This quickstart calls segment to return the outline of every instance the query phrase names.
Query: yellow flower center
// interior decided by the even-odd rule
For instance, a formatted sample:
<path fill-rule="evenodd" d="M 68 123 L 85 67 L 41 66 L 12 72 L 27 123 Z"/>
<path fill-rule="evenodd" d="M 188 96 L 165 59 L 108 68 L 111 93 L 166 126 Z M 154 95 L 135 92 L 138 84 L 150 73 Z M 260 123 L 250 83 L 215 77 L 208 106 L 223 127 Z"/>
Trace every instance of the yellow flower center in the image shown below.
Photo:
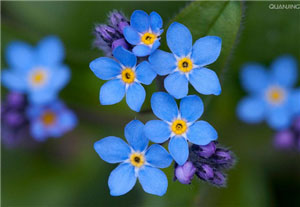
<path fill-rule="evenodd" d="M 46 126 L 53 125 L 56 121 L 56 114 L 54 112 L 50 111 L 46 111 L 42 116 L 42 121 Z"/>
<path fill-rule="evenodd" d="M 140 153 L 132 153 L 130 157 L 130 162 L 133 166 L 138 167 L 140 167 L 144 165 L 145 161 L 144 155 Z"/>
<path fill-rule="evenodd" d="M 145 45 L 152 45 L 157 38 L 157 36 L 155 34 L 151 33 L 146 33 L 142 35 L 141 40 Z"/>
<path fill-rule="evenodd" d="M 31 75 L 30 77 L 32 85 L 36 86 L 40 86 L 44 84 L 47 78 L 47 72 L 43 69 L 36 69 Z"/>
<path fill-rule="evenodd" d="M 282 88 L 275 86 L 276 87 L 271 87 L 271 88 L 267 90 L 267 100 L 272 104 L 279 104 L 283 102 L 285 97 L 285 92 Z"/>
<path fill-rule="evenodd" d="M 171 126 L 172 133 L 173 131 L 176 135 L 180 135 L 186 132 L 187 128 L 187 125 L 185 121 L 180 119 L 178 119 L 174 121 L 173 122 Z"/>
<path fill-rule="evenodd" d="M 193 63 L 191 59 L 186 57 L 181 59 L 178 62 L 178 69 L 181 71 L 187 73 L 185 72 L 190 72 L 193 68 Z"/>
<path fill-rule="evenodd" d="M 134 82 L 135 78 L 135 72 L 130 68 L 126 68 L 122 71 L 121 75 L 122 79 L 124 82 L 129 84 Z"/>

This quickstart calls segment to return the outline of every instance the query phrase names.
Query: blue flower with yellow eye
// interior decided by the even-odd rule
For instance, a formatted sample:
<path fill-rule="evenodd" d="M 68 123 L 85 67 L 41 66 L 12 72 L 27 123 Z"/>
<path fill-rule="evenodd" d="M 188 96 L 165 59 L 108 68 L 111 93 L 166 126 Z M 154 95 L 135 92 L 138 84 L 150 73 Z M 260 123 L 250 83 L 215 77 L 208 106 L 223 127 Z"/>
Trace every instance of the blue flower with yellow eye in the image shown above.
<path fill-rule="evenodd" d="M 113 51 L 113 55 L 118 61 L 118 62 L 113 59 L 105 57 L 101 57 L 96 59 L 90 63 L 90 68 L 94 73 L 97 77 L 103 80 L 110 80 L 101 87 L 100 92 L 100 103 L 103 105 L 109 105 L 117 103 L 121 101 L 126 93 L 126 101 L 128 105 L 131 109 L 135 111 L 139 111 L 145 99 L 145 90 L 141 84 L 142 83 L 147 85 L 151 84 L 151 83 L 156 76 L 156 73 L 152 69 L 150 65 L 146 60 L 137 65 L 137 57 L 132 53 L 119 46 Z"/>
<path fill-rule="evenodd" d="M 162 28 L 163 22 L 159 14 L 155 12 L 151 12 L 149 16 L 146 12 L 139 10 L 133 11 L 130 21 L 130 26 L 125 27 L 123 31 L 125 38 L 130 44 L 135 45 L 132 51 L 137 56 L 146 56 L 152 53 L 160 46 L 160 41 L 159 43 L 161 33 L 163 32 Z"/>
<path fill-rule="evenodd" d="M 3 70 L 2 75 L 2 84 L 10 90 L 25 93 L 29 95 L 29 101 L 35 104 L 43 104 L 56 99 L 58 93 L 66 84 L 69 80 L 70 76 L 69 68 L 63 64 L 64 54 L 64 48 L 62 43 L 56 36 L 48 36 L 40 41 L 35 48 L 23 42 L 16 41 L 9 44 L 6 50 L 6 59 L 10 69 Z"/>
<path fill-rule="evenodd" d="M 170 53 L 159 50 L 150 55 L 149 60 L 150 63 L 157 74 L 163 76 L 168 75 L 164 81 L 164 86 L 168 93 L 178 99 L 185 97 L 188 93 L 188 83 L 190 82 L 192 85 L 199 93 L 207 95 L 211 94 L 218 95 L 221 93 L 221 88 L 219 80 L 215 72 L 205 67 L 214 62 L 219 56 L 221 49 L 221 44 L 222 42 L 220 38 L 215 36 L 208 36 L 198 39 L 192 46 L 192 36 L 189 30 L 182 24 L 176 22 L 171 24 L 168 29 L 166 37 L 168 46 L 173 53 Z"/>
<path fill-rule="evenodd" d="M 197 95 L 191 95 L 187 96 L 180 101 L 180 111 L 178 108 L 175 99 L 167 93 L 161 92 L 157 92 L 152 95 L 151 102 L 153 113 L 162 120 L 152 120 L 146 123 L 145 128 L 145 133 L 147 138 L 156 143 L 162 143 L 166 141 L 170 138 L 169 147 L 168 145 L 169 151 L 173 158 L 179 165 L 183 165 L 187 161 L 189 153 L 188 145 L 187 141 L 199 145 L 206 145 L 212 141 L 217 139 L 218 135 L 215 129 L 206 121 L 197 121 L 203 113 L 204 108 L 202 100 Z"/>
<path fill-rule="evenodd" d="M 77 118 L 74 113 L 70 110 L 60 101 L 55 100 L 55 101 L 49 103 L 44 105 L 30 105 L 27 111 L 27 115 L 30 121 L 30 130 L 32 137 L 38 141 L 43 141 L 50 137 L 60 137 L 67 132 L 73 129 L 77 124 Z"/>
<path fill-rule="evenodd" d="M 237 116 L 243 121 L 249 123 L 258 123 L 265 119 L 270 127 L 276 129 L 283 129 L 289 127 L 294 116 L 300 113 L 300 88 L 294 90 L 293 87 L 297 81 L 297 64 L 295 59 L 290 56 L 286 55 L 278 58 L 271 65 L 271 71 L 267 71 L 262 65 L 254 63 L 250 63 L 243 66 L 241 73 L 241 83 L 243 87 L 250 95 L 240 101 L 237 107 Z"/>
<path fill-rule="evenodd" d="M 129 144 L 129 145 L 120 138 L 112 136 L 101 139 L 94 144 L 94 148 L 95 150 L 103 160 L 109 163 L 120 163 L 118 167 L 113 170 L 109 177 L 108 184 L 111 196 L 117 196 L 125 194 L 132 189 L 136 182 L 137 177 L 145 192 L 152 194 L 161 196 L 165 194 L 168 184 L 167 177 L 162 171 L 156 168 L 165 168 L 171 165 L 172 159 L 168 152 L 160 145 L 154 144 L 147 148 L 148 140 L 145 136 L 144 131 L 144 124 L 136 119 L 126 125 L 125 130 L 125 136 Z"/>

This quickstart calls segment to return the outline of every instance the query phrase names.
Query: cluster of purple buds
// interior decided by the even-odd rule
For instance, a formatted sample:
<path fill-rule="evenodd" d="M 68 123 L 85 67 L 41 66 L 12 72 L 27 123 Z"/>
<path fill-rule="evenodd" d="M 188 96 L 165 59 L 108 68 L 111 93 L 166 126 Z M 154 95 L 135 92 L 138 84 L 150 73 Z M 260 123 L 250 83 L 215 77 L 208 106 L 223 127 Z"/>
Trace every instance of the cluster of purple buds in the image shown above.
<path fill-rule="evenodd" d="M 1 136 L 4 144 L 8 146 L 8 147 L 12 147 L 18 144 L 25 135 L 29 133 L 29 123 L 25 113 L 25 109 L 27 105 L 27 102 L 25 96 L 19 93 L 15 92 L 9 92 L 6 97 L 5 101 L 3 103 L 2 101 L 1 110 Z"/>
<path fill-rule="evenodd" d="M 203 146 L 195 145 L 193 144 L 190 148 L 190 153 L 188 161 L 184 165 L 180 166 L 177 164 L 175 164 L 175 174 L 174 179 L 177 180 L 183 184 L 190 184 L 195 174 L 198 178 L 215 186 L 220 187 L 226 187 L 226 175 L 225 171 L 233 167 L 235 163 L 235 157 L 233 153 L 229 150 L 222 147 L 217 146 L 217 142 L 211 142 L 207 145 Z"/>
<path fill-rule="evenodd" d="M 121 46 L 125 48 L 126 49 L 131 49 L 131 47 L 129 43 L 125 40 L 123 33 L 123 29 L 130 24 L 129 23 L 129 22 L 122 12 L 118 11 L 112 11 L 108 16 L 108 24 L 99 24 L 95 26 L 94 31 L 95 38 L 94 42 L 94 46 L 95 46 L 101 50 L 107 55 L 105 56 L 111 56 L 112 52 L 116 47 Z"/>
<path fill-rule="evenodd" d="M 274 146 L 279 149 L 288 150 L 290 150 L 295 149 L 300 151 L 300 116 L 297 116 L 294 120 L 292 126 L 288 129 L 283 130 L 276 133 L 274 137 Z"/>

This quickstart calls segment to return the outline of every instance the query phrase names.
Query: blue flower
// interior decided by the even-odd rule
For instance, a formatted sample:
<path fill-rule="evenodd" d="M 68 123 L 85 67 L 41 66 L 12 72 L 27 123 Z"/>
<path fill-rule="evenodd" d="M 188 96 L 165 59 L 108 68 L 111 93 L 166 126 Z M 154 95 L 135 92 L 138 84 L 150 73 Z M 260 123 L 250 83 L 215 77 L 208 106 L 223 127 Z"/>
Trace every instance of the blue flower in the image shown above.
<path fill-rule="evenodd" d="M 56 36 L 48 36 L 39 42 L 36 48 L 33 47 L 23 42 L 16 41 L 8 45 L 6 52 L 6 59 L 10 69 L 2 71 L 2 81 L 4 86 L 13 91 L 23 92 L 28 94 L 30 102 L 37 104 L 43 104 L 56 99 L 58 93 L 66 84 L 69 80 L 70 76 L 70 72 L 68 67 L 62 63 L 64 56 L 64 50 L 62 42 Z"/>
<path fill-rule="evenodd" d="M 237 116 L 243 121 L 249 123 L 258 123 L 265 119 L 270 127 L 274 129 L 283 129 L 289 127 L 294 116 L 300 113 L 300 88 L 294 90 L 293 87 L 296 83 L 297 79 L 297 64 L 295 59 L 290 56 L 281 56 L 271 64 L 271 71 L 267 71 L 262 65 L 251 63 L 244 65 L 241 72 L 241 83 L 243 87 L 250 95 L 240 101 L 237 107 Z"/>
<path fill-rule="evenodd" d="M 45 105 L 30 105 L 27 111 L 27 115 L 30 121 L 30 127 L 31 135 L 38 141 L 43 141 L 47 139 L 45 138 L 52 137 L 61 137 L 65 133 L 73 129 L 77 124 L 77 119 L 74 113 L 68 109 L 66 107 L 62 102 L 56 100 Z"/>
<path fill-rule="evenodd" d="M 126 40 L 133 45 L 137 45 L 132 49 L 133 53 L 137 56 L 146 56 L 150 54 L 156 50 L 160 45 L 160 41 L 159 43 L 161 33 L 163 32 L 162 28 L 163 22 L 159 14 L 155 12 L 151 12 L 149 16 L 146 12 L 139 10 L 133 11 L 130 21 L 130 26 L 125 27 L 123 31 Z"/>
<path fill-rule="evenodd" d="M 101 139 L 94 144 L 94 148 L 101 158 L 108 163 L 121 163 L 118 167 L 113 170 L 109 177 L 108 184 L 111 196 L 117 196 L 125 194 L 131 190 L 135 184 L 137 179 L 138 178 L 145 192 L 156 195 L 162 196 L 166 192 L 168 184 L 167 177 L 162 171 L 156 168 L 166 168 L 172 163 L 172 159 L 168 152 L 160 145 L 154 144 L 147 148 L 148 140 L 145 136 L 144 131 L 144 124 L 137 120 L 132 120 L 125 128 L 125 136 L 129 144 L 125 143 L 122 139 L 112 136 Z"/>
<path fill-rule="evenodd" d="M 215 129 L 206 121 L 197 121 L 203 113 L 204 106 L 202 101 L 197 95 L 191 95 L 184 98 L 180 101 L 180 112 L 173 97 L 166 93 L 162 92 L 157 92 L 152 95 L 151 102 L 153 113 L 162 120 L 152 120 L 146 123 L 145 128 L 145 134 L 150 140 L 156 143 L 162 143 L 171 138 L 168 146 L 170 154 L 179 165 L 183 165 L 189 157 L 188 141 L 198 145 L 206 145 L 210 142 L 217 139 L 218 135 Z"/>
<path fill-rule="evenodd" d="M 109 105 L 117 103 L 121 101 L 126 93 L 126 101 L 128 105 L 131 109 L 135 111 L 139 111 L 145 99 L 145 91 L 140 83 L 148 85 L 150 84 L 156 76 L 156 74 L 152 69 L 149 63 L 145 61 L 136 66 L 137 60 L 136 56 L 132 53 L 119 46 L 113 51 L 113 55 L 119 62 L 107 57 L 101 57 L 96 59 L 90 63 L 90 68 L 94 73 L 97 77 L 103 80 L 110 80 L 101 87 L 100 94 L 100 103 L 103 105 Z"/>
<path fill-rule="evenodd" d="M 178 99 L 185 97 L 188 93 L 188 83 L 189 81 L 192 85 L 199 93 L 207 95 L 211 94 L 218 95 L 221 93 L 221 88 L 218 77 L 215 72 L 204 67 L 214 62 L 219 56 L 221 49 L 221 38 L 214 36 L 208 36 L 198 39 L 192 46 L 192 36 L 189 30 L 182 24 L 176 22 L 171 24 L 167 32 L 167 43 L 173 54 L 159 50 L 150 55 L 149 60 L 157 74 L 163 76 L 168 75 L 164 81 L 164 86 L 168 93 Z"/>

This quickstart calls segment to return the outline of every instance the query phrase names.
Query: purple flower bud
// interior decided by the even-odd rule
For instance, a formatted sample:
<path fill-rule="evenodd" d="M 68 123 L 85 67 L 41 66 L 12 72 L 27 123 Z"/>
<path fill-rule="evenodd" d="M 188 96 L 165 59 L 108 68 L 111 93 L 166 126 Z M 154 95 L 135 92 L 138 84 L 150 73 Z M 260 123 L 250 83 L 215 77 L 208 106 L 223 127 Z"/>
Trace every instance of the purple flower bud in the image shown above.
<path fill-rule="evenodd" d="M 215 171 L 214 174 L 213 179 L 211 181 L 212 184 L 220 187 L 224 187 L 226 184 L 226 179 L 225 175 L 221 172 L 219 171 Z"/>
<path fill-rule="evenodd" d="M 281 149 L 285 149 L 293 147 L 294 143 L 294 135 L 292 131 L 290 130 L 285 130 L 283 131 L 277 132 L 274 137 L 274 143 L 275 147 Z"/>
<path fill-rule="evenodd" d="M 10 111 L 6 113 L 5 114 L 3 117 L 3 121 L 8 125 L 11 127 L 17 127 L 23 123 L 25 119 L 22 115 L 22 114 L 16 111 Z"/>
<path fill-rule="evenodd" d="M 212 157 L 212 158 L 216 163 L 221 164 L 231 163 L 232 161 L 232 156 L 231 156 L 229 151 L 221 148 L 217 148 L 215 153 Z"/>
<path fill-rule="evenodd" d="M 299 133 L 300 133 L 300 116 L 298 117 L 296 117 L 293 123 L 293 126 L 295 130 Z"/>
<path fill-rule="evenodd" d="M 193 177 L 196 171 L 196 169 L 192 162 L 188 161 L 183 165 L 181 166 L 177 165 L 175 168 L 175 178 L 178 179 L 179 182 L 183 184 L 190 184 Z"/>
<path fill-rule="evenodd" d="M 112 50 L 113 50 L 119 46 L 121 46 L 126 49 L 129 49 L 129 46 L 126 42 L 124 38 L 120 38 L 122 39 L 118 39 L 114 41 L 113 40 L 112 46 Z"/>
<path fill-rule="evenodd" d="M 20 94 L 22 93 L 15 92 L 11 92 L 7 95 L 6 100 L 7 102 L 6 103 L 11 107 L 15 108 L 19 108 L 23 107 L 23 106 L 25 103 L 25 99 L 24 95 Z"/>
<path fill-rule="evenodd" d="M 209 158 L 211 156 L 215 153 L 216 147 L 214 142 L 210 142 L 209 144 L 203 146 L 195 145 L 192 146 L 192 150 L 198 155 L 205 158 Z"/>
<path fill-rule="evenodd" d="M 114 28 L 104 24 L 99 24 L 101 25 L 96 25 L 95 30 L 96 38 L 100 38 L 106 42 L 110 42 L 116 38 L 114 37 L 118 35 L 118 34 L 116 30 Z"/>
<path fill-rule="evenodd" d="M 122 34 L 123 34 L 123 29 L 127 26 L 129 26 L 129 22 L 122 12 L 118 11 L 114 11 L 109 14 L 109 21 L 111 25 L 115 28 Z"/>
<path fill-rule="evenodd" d="M 206 181 L 212 179 L 214 177 L 214 173 L 212 167 L 206 164 L 204 164 L 200 166 L 201 167 L 197 169 L 196 174 L 199 178 Z"/>

